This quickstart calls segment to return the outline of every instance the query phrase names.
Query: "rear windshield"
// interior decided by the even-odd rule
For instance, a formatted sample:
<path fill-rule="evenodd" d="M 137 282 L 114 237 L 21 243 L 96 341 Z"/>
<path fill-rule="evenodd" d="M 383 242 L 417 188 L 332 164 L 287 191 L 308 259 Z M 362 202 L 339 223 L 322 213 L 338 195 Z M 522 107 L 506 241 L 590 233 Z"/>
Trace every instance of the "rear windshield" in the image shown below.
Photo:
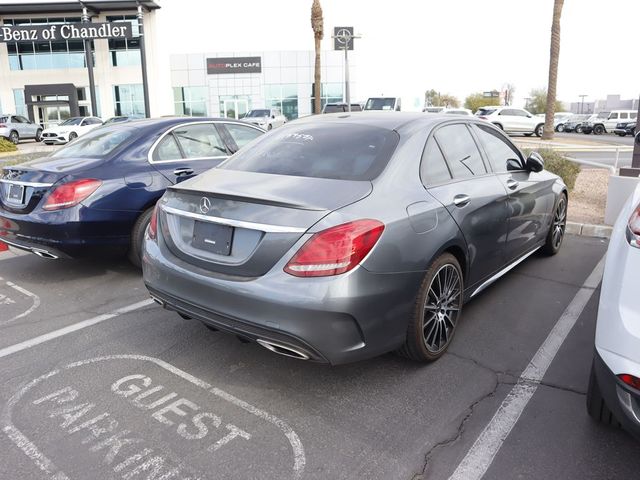
<path fill-rule="evenodd" d="M 498 109 L 492 108 L 480 108 L 476 111 L 476 115 L 479 116 L 489 115 L 495 112 Z"/>
<path fill-rule="evenodd" d="M 395 100 L 394 96 L 389 98 L 369 98 L 365 106 L 364 110 L 393 110 L 395 106 Z"/>
<path fill-rule="evenodd" d="M 325 113 L 329 113 L 344 112 L 345 108 L 341 105 L 331 105 L 327 104 L 325 107 L 324 111 Z"/>
<path fill-rule="evenodd" d="M 273 174 L 346 180 L 371 180 L 377 177 L 387 164 L 400 139 L 396 132 L 376 127 L 346 123 L 332 123 L 317 125 L 292 125 L 288 127 L 282 127 L 262 137 L 250 146 L 240 151 L 231 157 L 219 167 L 223 169 Z"/>
<path fill-rule="evenodd" d="M 104 157 L 131 138 L 135 130 L 118 125 L 117 127 L 105 128 L 100 127 L 71 142 L 51 155 L 51 157 L 58 158 L 77 158 L 82 157 L 91 158 Z"/>

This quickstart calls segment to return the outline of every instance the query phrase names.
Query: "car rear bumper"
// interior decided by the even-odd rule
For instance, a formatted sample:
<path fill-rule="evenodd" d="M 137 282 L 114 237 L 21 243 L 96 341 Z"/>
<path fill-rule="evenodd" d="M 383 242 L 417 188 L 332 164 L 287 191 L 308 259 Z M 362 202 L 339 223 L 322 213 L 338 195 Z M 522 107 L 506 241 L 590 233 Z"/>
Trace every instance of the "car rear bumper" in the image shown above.
<path fill-rule="evenodd" d="M 16 248 L 31 252 L 41 256 L 52 258 L 73 258 L 91 256 L 101 253 L 125 253 L 129 246 L 131 229 L 136 219 L 136 212 L 114 212 L 91 209 L 80 205 L 72 208 L 48 212 L 40 210 L 26 214 L 18 214 L 10 212 L 0 207 L 0 240 Z"/>
<path fill-rule="evenodd" d="M 303 352 L 311 360 L 335 365 L 370 358 L 395 349 L 404 341 L 409 317 L 423 273 L 375 274 L 359 267 L 346 274 L 333 277 L 299 278 L 283 273 L 283 260 L 261 277 L 235 277 L 213 273 L 191 265 L 172 255 L 165 245 L 146 239 L 143 260 L 144 281 L 151 294 L 165 307 L 201 321 L 225 331 L 237 334 L 254 341 L 266 340 Z"/>
<path fill-rule="evenodd" d="M 607 406 L 612 412 L 624 429 L 640 440 L 640 391 L 635 390 L 622 382 L 609 367 L 598 351 L 594 357 L 594 369 L 600 392 Z"/>

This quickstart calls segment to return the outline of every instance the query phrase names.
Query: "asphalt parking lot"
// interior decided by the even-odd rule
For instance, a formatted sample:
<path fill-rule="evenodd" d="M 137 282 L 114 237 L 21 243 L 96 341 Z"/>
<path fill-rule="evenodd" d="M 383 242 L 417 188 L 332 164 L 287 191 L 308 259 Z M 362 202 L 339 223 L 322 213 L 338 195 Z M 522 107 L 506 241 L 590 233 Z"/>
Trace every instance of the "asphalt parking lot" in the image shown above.
<path fill-rule="evenodd" d="M 599 291 L 581 287 L 606 252 L 605 240 L 567 236 L 563 250 L 553 259 L 534 255 L 466 306 L 464 317 L 449 352 L 436 363 L 423 366 L 390 354 L 368 361 L 333 368 L 277 356 L 255 344 L 242 343 L 229 335 L 210 331 L 196 321 L 186 321 L 149 301 L 139 273 L 123 261 L 51 261 L 18 252 L 0 252 L 0 397 L 2 416 L 0 479 L 30 478 L 81 479 L 123 478 L 326 479 L 447 479 L 469 458 L 469 452 L 553 328 L 578 293 L 587 291 L 588 302 L 512 430 L 488 467 L 484 479 L 540 478 L 599 479 L 636 478 L 638 445 L 628 434 L 600 426 L 589 420 L 584 407 Z"/>

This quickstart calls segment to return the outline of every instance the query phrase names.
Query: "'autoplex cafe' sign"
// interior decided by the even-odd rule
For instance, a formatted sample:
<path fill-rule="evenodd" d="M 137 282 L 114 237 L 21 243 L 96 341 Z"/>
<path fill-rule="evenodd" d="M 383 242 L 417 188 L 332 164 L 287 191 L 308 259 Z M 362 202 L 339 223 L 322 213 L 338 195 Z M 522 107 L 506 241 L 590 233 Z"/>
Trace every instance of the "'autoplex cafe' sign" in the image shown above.
<path fill-rule="evenodd" d="M 0 25 L 0 42 L 35 42 L 44 41 L 77 40 L 121 38 L 132 38 L 132 28 L 130 22 L 116 22 L 114 23 L 75 23 L 44 25 L 24 25 L 18 26 L 4 25 Z"/>
<path fill-rule="evenodd" d="M 261 73 L 261 57 L 220 57 L 218 58 L 207 58 L 207 74 L 213 74 L 256 73 Z"/>

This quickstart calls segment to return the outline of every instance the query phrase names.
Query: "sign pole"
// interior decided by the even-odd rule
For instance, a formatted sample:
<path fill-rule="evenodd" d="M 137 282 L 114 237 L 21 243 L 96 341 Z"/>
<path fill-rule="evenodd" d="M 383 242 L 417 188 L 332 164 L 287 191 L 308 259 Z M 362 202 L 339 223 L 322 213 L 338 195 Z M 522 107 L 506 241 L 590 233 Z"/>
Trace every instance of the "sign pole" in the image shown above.
<path fill-rule="evenodd" d="M 348 49 L 346 44 L 344 49 L 345 59 L 345 97 L 347 105 L 347 109 L 350 113 L 351 111 L 350 88 L 349 70 L 348 55 Z"/>
<path fill-rule="evenodd" d="M 634 148 L 632 158 L 632 168 L 639 169 L 640 171 L 640 129 L 637 125 L 635 131 L 636 135 L 634 143 Z M 640 98 L 639 100 L 638 111 L 640 116 Z M 640 117 L 637 117 L 637 122 L 640 123 Z"/>
<path fill-rule="evenodd" d="M 344 52 L 345 57 L 344 61 L 345 75 L 344 77 L 345 81 L 345 98 L 347 106 L 347 111 L 351 112 L 350 83 L 348 53 L 349 50 L 353 50 L 354 39 L 361 37 L 354 34 L 354 27 L 335 27 L 333 36 L 334 42 L 334 50 L 338 51 L 342 49 Z"/>
<path fill-rule="evenodd" d="M 148 87 L 148 80 L 146 60 L 145 37 L 144 38 L 143 16 L 142 7 L 138 1 L 137 10 L 137 14 L 139 29 L 139 39 L 141 62 L 144 103 L 145 113 L 145 117 L 150 118 L 150 107 Z"/>
<path fill-rule="evenodd" d="M 93 69 L 93 55 L 91 49 L 91 40 L 85 38 L 84 42 L 85 58 L 88 73 L 90 96 L 92 115 L 97 117 L 97 105 L 95 83 Z M 82 18 L 81 16 L 82 23 L 89 23 L 90 19 L 87 8 L 83 5 L 82 10 Z"/>

